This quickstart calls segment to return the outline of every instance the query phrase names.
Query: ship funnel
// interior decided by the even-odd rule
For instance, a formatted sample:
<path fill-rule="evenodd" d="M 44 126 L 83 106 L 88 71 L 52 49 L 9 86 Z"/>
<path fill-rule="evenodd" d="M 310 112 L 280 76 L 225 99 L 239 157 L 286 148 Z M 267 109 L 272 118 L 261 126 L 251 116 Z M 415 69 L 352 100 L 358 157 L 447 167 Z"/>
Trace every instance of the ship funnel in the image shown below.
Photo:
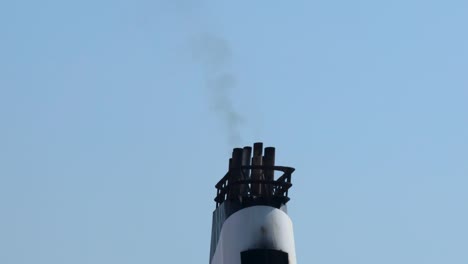
<path fill-rule="evenodd" d="M 292 222 L 287 214 L 288 192 L 292 185 L 291 176 L 295 169 L 291 167 L 279 166 L 275 165 L 275 147 L 264 147 L 262 142 L 256 142 L 253 147 L 234 148 L 229 161 L 228 171 L 215 186 L 217 192 L 214 200 L 216 205 L 213 216 L 212 234 L 210 256 L 210 264 L 296 264 L 296 260 Z"/>

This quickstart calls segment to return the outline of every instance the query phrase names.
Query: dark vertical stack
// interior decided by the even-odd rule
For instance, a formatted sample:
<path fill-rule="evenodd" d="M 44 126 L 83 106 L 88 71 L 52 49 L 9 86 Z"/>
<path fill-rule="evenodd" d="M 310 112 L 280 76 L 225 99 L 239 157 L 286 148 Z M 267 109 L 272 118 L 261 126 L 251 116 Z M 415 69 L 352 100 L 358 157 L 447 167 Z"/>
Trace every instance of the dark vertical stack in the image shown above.
<path fill-rule="evenodd" d="M 263 144 L 261 143 L 254 143 L 254 148 L 252 160 L 252 165 L 255 166 L 261 166 L 263 162 L 262 151 L 263 153 Z M 263 174 L 263 170 L 261 169 L 253 169 L 251 178 L 253 181 L 264 180 Z M 258 183 L 253 183 L 251 188 L 251 192 L 253 196 L 260 196 L 262 193 L 262 185 Z"/>
<path fill-rule="evenodd" d="M 229 163 L 229 192 L 228 196 L 232 199 L 248 196 L 257 197 L 268 197 L 273 195 L 273 184 L 270 182 L 274 181 L 275 152 L 275 148 L 271 147 L 265 148 L 263 155 L 263 143 L 257 142 L 259 143 L 254 143 L 253 152 L 251 147 L 247 146 L 243 148 L 237 148 L 233 149 L 232 157 Z M 245 181 L 250 180 L 254 182 L 250 184 L 246 182 L 239 183 L 239 181 Z M 260 183 L 257 181 L 269 181 L 269 183 Z M 255 167 L 250 170 L 249 165 Z"/>
<path fill-rule="evenodd" d="M 243 148 L 242 162 L 242 166 L 244 167 L 246 166 L 250 166 L 251 162 L 251 156 L 252 148 L 248 146 L 247 146 Z M 248 168 L 244 168 L 242 171 L 242 180 L 246 180 L 250 179 L 250 169 Z M 241 185 L 241 195 L 243 196 L 247 196 L 249 191 L 249 186 L 248 184 L 245 184 Z"/>
<path fill-rule="evenodd" d="M 264 171 L 264 177 L 266 181 L 273 181 L 274 179 L 274 171 L 272 168 L 275 164 L 275 148 L 273 147 L 269 147 L 265 148 L 265 154 L 263 158 L 263 165 L 267 167 Z M 264 195 L 268 197 L 273 195 L 273 184 L 270 183 L 265 185 L 265 190 Z"/>
<path fill-rule="evenodd" d="M 237 184 L 232 184 L 238 181 L 242 180 L 242 168 L 241 170 L 242 163 L 243 149 L 241 148 L 234 148 L 233 151 L 232 158 L 230 164 L 230 174 L 229 185 L 231 185 L 230 189 L 230 193 L 229 196 L 233 198 L 238 197 L 241 193 L 241 185 Z"/>

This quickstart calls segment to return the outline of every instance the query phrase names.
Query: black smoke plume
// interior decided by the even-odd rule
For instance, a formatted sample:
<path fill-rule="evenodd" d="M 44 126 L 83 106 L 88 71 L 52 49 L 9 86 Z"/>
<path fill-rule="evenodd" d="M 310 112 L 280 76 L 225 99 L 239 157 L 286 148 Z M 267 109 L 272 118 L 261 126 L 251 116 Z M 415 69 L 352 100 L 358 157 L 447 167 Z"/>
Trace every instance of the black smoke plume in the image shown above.
<path fill-rule="evenodd" d="M 229 44 L 227 40 L 220 36 L 212 34 L 202 34 L 195 39 L 195 43 L 193 51 L 193 55 L 196 61 L 201 65 L 209 94 L 213 112 L 217 114 L 226 127 L 228 138 L 228 142 L 233 145 L 239 144 L 241 140 L 241 126 L 244 120 L 242 116 L 237 110 L 234 105 L 232 94 L 235 90 L 237 85 L 237 80 L 235 75 L 230 68 L 232 52 Z"/>

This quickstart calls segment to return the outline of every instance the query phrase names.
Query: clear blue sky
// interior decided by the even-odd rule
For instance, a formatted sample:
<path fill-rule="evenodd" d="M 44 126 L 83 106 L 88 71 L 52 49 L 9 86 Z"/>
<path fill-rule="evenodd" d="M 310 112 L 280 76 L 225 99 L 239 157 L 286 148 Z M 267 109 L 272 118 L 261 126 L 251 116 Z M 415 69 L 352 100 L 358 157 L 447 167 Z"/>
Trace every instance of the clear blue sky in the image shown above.
<path fill-rule="evenodd" d="M 222 1 L 169 0 L 159 1 L 18 1 L 0 2 L 0 264 L 208 263 L 214 183 L 226 172 L 230 148 L 259 141 L 276 146 L 278 163 L 296 167 L 289 209 L 294 225 L 299 263 L 330 264 L 443 264 L 467 264 L 468 257 L 468 1 L 399 0 L 391 1 Z M 218 87 L 214 79 L 229 76 Z"/>

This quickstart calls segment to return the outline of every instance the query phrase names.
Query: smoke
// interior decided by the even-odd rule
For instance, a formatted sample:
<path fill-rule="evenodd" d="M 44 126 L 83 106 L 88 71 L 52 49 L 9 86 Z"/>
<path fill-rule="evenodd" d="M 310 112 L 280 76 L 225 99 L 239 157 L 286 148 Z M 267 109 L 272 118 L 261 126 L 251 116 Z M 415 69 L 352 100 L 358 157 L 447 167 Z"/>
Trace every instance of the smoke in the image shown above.
<path fill-rule="evenodd" d="M 202 34 L 195 39 L 193 50 L 193 55 L 195 59 L 201 66 L 203 71 L 204 77 L 210 98 L 211 109 L 225 125 L 229 144 L 236 145 L 240 143 L 241 139 L 241 127 L 244 121 L 243 116 L 235 109 L 232 93 L 237 86 L 237 78 L 230 68 L 232 52 L 229 44 L 227 40 L 219 35 L 209 34 Z"/>

